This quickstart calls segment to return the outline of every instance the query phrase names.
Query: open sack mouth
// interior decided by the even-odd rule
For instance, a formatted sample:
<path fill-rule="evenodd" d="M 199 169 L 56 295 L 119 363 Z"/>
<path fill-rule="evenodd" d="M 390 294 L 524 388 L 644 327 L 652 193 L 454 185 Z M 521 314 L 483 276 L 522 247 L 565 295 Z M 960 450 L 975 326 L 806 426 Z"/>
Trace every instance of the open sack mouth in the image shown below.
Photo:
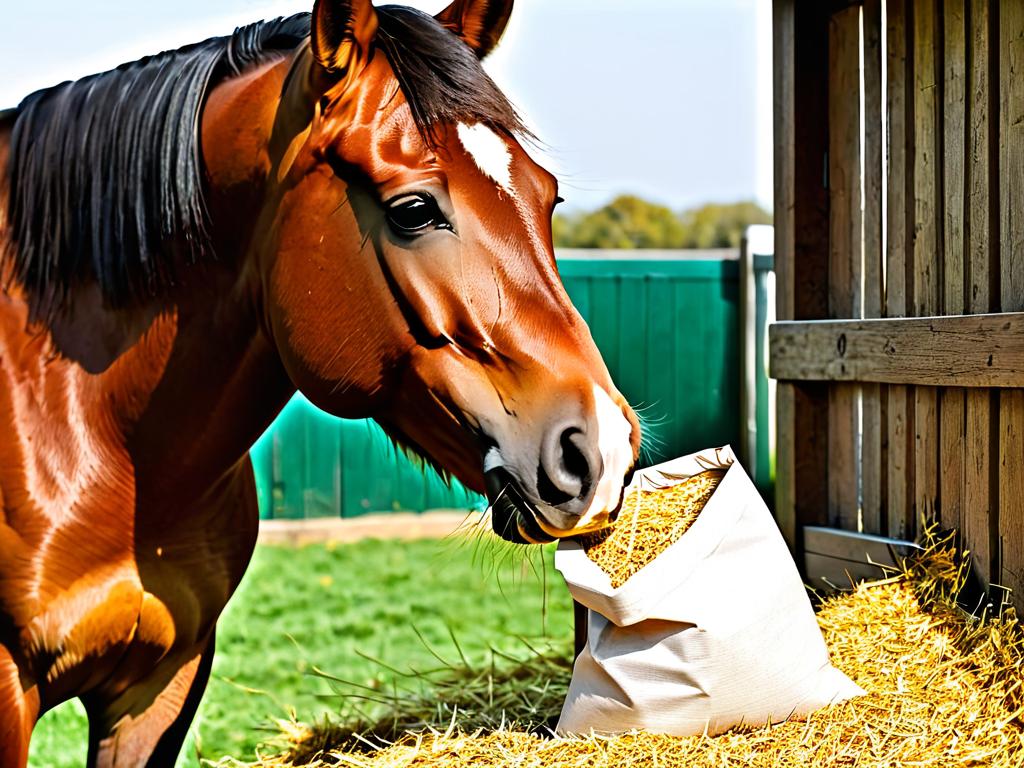
<path fill-rule="evenodd" d="M 485 472 L 485 484 L 492 517 L 492 528 L 499 537 L 508 541 L 521 544 L 541 544 L 554 541 L 555 537 L 545 532 L 538 523 L 538 512 L 533 504 L 527 501 L 521 493 L 513 476 L 503 467 L 495 467 Z"/>

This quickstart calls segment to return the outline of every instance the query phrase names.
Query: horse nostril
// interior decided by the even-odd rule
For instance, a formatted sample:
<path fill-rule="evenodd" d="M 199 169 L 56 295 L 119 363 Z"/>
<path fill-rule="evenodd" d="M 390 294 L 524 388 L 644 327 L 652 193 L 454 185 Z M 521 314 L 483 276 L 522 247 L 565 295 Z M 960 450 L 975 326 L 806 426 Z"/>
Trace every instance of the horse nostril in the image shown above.
<path fill-rule="evenodd" d="M 581 431 L 572 427 L 561 434 L 560 443 L 562 450 L 562 460 L 565 471 L 574 478 L 579 479 L 581 486 L 589 485 L 590 475 L 590 468 L 586 457 L 577 443 L 585 439 Z M 581 493 L 585 491 L 585 487 L 581 489 Z"/>
<path fill-rule="evenodd" d="M 541 460 L 538 469 L 538 493 L 542 500 L 552 506 L 561 506 L 588 495 L 592 482 L 592 468 L 585 453 L 585 437 L 581 430 L 574 427 L 570 427 L 551 439 L 546 440 L 541 452 Z"/>

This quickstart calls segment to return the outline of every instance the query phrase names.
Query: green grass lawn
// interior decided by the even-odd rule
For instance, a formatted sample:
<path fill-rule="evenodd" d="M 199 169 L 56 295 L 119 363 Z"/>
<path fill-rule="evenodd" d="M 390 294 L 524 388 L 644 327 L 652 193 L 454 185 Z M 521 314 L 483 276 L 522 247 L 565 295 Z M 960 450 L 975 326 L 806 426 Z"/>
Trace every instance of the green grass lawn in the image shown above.
<path fill-rule="evenodd" d="M 287 718 L 292 711 L 307 722 L 325 713 L 338 712 L 343 705 L 328 681 L 314 674 L 314 666 L 339 678 L 374 687 L 387 687 L 394 675 L 366 655 L 397 668 L 438 666 L 429 647 L 452 659 L 459 656 L 449 633 L 453 633 L 465 655 L 482 659 L 489 647 L 521 652 L 521 638 L 564 638 L 572 632 L 571 601 L 560 577 L 551 567 L 553 550 L 499 545 L 480 546 L 463 539 L 403 543 L 374 540 L 334 547 L 317 545 L 299 549 L 264 547 L 258 550 L 242 584 L 220 621 L 213 675 L 179 766 L 199 766 L 199 757 L 214 760 L 225 755 L 251 759 L 257 745 L 273 732 L 273 718 Z M 79 703 L 70 702 L 44 716 L 34 735 L 30 765 L 39 768 L 60 768 L 84 765 L 87 724 Z"/>

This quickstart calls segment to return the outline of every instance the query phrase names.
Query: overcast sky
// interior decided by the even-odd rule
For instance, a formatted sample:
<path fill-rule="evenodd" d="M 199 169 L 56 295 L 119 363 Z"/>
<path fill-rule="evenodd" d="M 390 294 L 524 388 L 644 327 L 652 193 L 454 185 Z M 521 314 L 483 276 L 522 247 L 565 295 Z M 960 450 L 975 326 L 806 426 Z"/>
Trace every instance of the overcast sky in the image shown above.
<path fill-rule="evenodd" d="M 770 0 L 518 0 L 506 37 L 485 65 L 548 146 L 546 163 L 560 175 L 568 205 L 593 208 L 619 192 L 632 192 L 680 208 L 702 202 L 755 198 L 770 207 L 772 185 Z M 117 0 L 89 3 L 52 0 L 48 2 L 20 2 L 5 9 L 0 35 L 0 106 L 13 106 L 29 91 L 108 68 L 143 55 L 220 34 L 248 21 L 310 9 L 313 0 L 181 0 L 162 4 Z M 435 13 L 447 0 L 406 0 L 408 4 Z"/>

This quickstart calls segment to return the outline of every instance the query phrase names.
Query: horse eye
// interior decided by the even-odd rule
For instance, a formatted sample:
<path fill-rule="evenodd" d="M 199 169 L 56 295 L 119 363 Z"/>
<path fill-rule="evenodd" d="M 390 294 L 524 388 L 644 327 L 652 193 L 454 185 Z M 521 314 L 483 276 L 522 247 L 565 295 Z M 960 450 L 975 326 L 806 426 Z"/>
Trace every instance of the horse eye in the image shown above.
<path fill-rule="evenodd" d="M 389 223 L 393 230 L 398 234 L 405 237 L 412 237 L 426 232 L 434 228 L 450 228 L 434 199 L 430 196 L 417 194 L 402 197 L 388 204 L 386 215 Z"/>

